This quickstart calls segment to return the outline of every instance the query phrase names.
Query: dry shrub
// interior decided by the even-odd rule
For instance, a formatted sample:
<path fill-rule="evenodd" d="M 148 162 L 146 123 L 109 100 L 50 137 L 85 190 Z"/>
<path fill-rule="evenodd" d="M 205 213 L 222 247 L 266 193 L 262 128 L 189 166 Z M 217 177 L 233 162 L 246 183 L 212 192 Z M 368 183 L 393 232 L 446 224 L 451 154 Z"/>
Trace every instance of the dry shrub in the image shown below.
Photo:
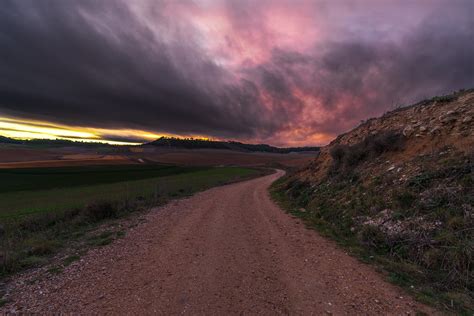
<path fill-rule="evenodd" d="M 88 220 L 92 222 L 97 222 L 109 218 L 116 218 L 118 215 L 118 210 L 117 206 L 110 202 L 106 201 L 95 202 L 90 204 L 84 209 L 83 214 L 86 218 Z"/>
<path fill-rule="evenodd" d="M 400 132 L 392 131 L 388 131 L 377 134 L 368 136 L 362 141 L 351 146 L 345 145 L 336 145 L 331 149 L 330 154 L 333 160 L 332 173 L 341 169 L 347 171 L 351 170 L 364 161 L 368 159 L 372 159 L 386 152 L 402 150 L 405 140 L 404 136 Z"/>

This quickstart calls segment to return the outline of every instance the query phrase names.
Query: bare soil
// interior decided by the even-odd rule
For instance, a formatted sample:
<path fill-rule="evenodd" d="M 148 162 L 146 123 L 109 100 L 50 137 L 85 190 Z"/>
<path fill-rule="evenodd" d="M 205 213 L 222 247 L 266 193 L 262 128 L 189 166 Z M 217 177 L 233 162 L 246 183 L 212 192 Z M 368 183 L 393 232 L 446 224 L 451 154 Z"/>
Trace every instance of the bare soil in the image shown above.
<path fill-rule="evenodd" d="M 257 166 L 280 164 L 286 167 L 296 168 L 305 166 L 315 159 L 316 154 L 312 153 L 277 154 L 273 153 L 254 152 L 250 153 L 226 150 L 207 149 L 199 150 L 194 150 L 159 148 L 149 152 L 134 153 L 125 151 L 118 154 L 104 154 L 96 153 L 93 149 L 68 147 L 52 148 L 48 150 L 36 149 L 14 146 L 0 148 L 0 169 L 23 168 L 58 167 L 77 166 L 129 164 L 137 164 L 150 162 L 194 166 L 213 166 L 224 165 Z"/>
<path fill-rule="evenodd" d="M 141 157 L 150 160 L 163 163 L 169 163 L 183 165 L 200 165 L 205 166 L 226 165 L 259 166 L 278 163 L 288 167 L 300 167 L 304 166 L 316 158 L 316 153 L 303 153 L 283 154 L 256 152 L 242 152 L 226 150 L 210 149 L 183 150 L 177 149 L 162 149 L 160 148 L 151 153 L 149 152 L 136 155 L 136 157 Z"/>
<path fill-rule="evenodd" d="M 275 174 L 248 181 L 215 188 L 153 210 L 145 216 L 146 221 L 130 229 L 125 237 L 110 245 L 92 250 L 78 261 L 70 265 L 60 274 L 33 283 L 25 281 L 30 271 L 7 284 L 10 302 L 0 309 L 0 313 L 12 311 L 20 312 L 100 314 L 159 314 L 163 315 L 186 314 L 299 314 L 303 315 L 340 314 L 414 314 L 417 310 L 432 314 L 433 310 L 414 301 L 400 289 L 384 281 L 382 276 L 370 267 L 349 256 L 332 242 L 321 237 L 315 231 L 307 229 L 300 221 L 287 215 L 271 201 L 267 190 L 269 185 L 284 173 L 280 171 Z"/>
<path fill-rule="evenodd" d="M 8 147 L 0 147 L 0 169 L 25 168 L 59 167 L 74 166 L 125 164 L 139 163 L 121 155 L 106 155 L 94 153 L 90 149 L 74 148 L 52 148 L 47 150 L 43 149 L 34 149 L 25 147 L 13 146 Z M 79 153 L 75 153 L 79 150 Z"/>
<path fill-rule="evenodd" d="M 59 154 L 52 151 L 35 149 L 23 148 L 19 148 L 15 146 L 8 147 L 0 146 L 0 164 L 11 162 L 21 162 L 35 160 L 51 160 L 58 159 Z"/>
<path fill-rule="evenodd" d="M 33 168 L 69 167 L 76 166 L 106 165 L 111 165 L 136 164 L 137 162 L 121 157 L 114 157 L 112 158 L 108 157 L 106 158 L 84 159 L 51 160 L 37 161 L 9 162 L 7 163 L 0 163 L 0 169 Z"/>

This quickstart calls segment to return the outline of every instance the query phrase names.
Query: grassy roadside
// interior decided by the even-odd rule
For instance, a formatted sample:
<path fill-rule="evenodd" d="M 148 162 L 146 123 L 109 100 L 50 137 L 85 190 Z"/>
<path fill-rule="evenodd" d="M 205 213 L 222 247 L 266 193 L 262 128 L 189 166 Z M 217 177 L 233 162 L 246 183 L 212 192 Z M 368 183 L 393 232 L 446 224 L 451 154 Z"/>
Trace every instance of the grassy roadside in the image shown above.
<path fill-rule="evenodd" d="M 127 233 L 123 229 L 107 230 L 97 234 L 97 229 L 109 222 L 148 210 L 152 206 L 161 205 L 172 199 L 188 196 L 200 191 L 216 186 L 260 176 L 268 171 L 248 168 L 230 167 L 195 169 L 155 178 L 90 185 L 83 185 L 43 190 L 26 190 L 15 192 L 6 192 L 1 194 L 0 221 L 0 279 L 24 269 L 45 264 L 59 251 L 81 241 L 90 246 L 99 246 L 107 244 Z M 78 260 L 74 256 L 67 262 Z M 5 200 L 9 203 L 7 208 Z M 50 204 L 51 199 L 55 202 Z"/>
<path fill-rule="evenodd" d="M 152 197 L 168 194 L 173 194 L 172 191 L 181 190 L 181 193 L 193 192 L 199 187 L 204 187 L 220 182 L 225 182 L 234 177 L 246 176 L 252 173 L 250 169 L 237 168 L 167 167 L 159 166 L 152 169 L 139 170 L 146 178 L 137 178 L 137 173 L 127 170 L 105 167 L 98 169 L 94 167 L 92 171 L 86 168 L 84 173 L 77 174 L 69 172 L 60 179 L 55 179 L 56 171 L 46 173 L 34 174 L 35 180 L 28 180 L 22 173 L 16 174 L 22 181 L 17 190 L 0 191 L 0 223 L 28 215 L 35 214 L 67 211 L 76 208 L 82 208 L 90 203 L 103 200 L 116 202 L 124 200 L 143 199 L 148 200 Z M 32 181 L 35 185 L 35 189 L 31 189 Z M 209 175 L 209 185 L 205 179 Z M 127 176 L 131 176 L 129 180 L 124 180 Z M 108 173 L 105 177 L 103 168 Z M 19 180 L 11 182 L 20 184 Z"/>
<path fill-rule="evenodd" d="M 459 229 L 460 223 L 456 221 L 456 228 L 447 225 L 445 229 L 437 237 L 439 242 L 448 245 L 442 247 L 437 244 L 444 253 L 443 257 L 452 261 L 442 263 L 450 269 L 441 268 L 441 264 L 433 256 L 438 253 L 436 248 L 432 247 L 422 259 L 430 264 L 424 265 L 410 257 L 410 252 L 418 248 L 405 242 L 387 244 L 386 236 L 371 226 L 359 230 L 352 214 L 356 214 L 363 209 L 368 209 L 379 203 L 385 203 L 380 194 L 376 194 L 369 188 L 358 187 L 350 182 L 338 182 L 316 186 L 292 181 L 290 174 L 278 180 L 271 186 L 270 191 L 272 197 L 282 208 L 292 215 L 301 218 L 309 228 L 315 229 L 322 235 L 334 240 L 351 254 L 362 261 L 373 265 L 386 276 L 389 281 L 403 288 L 417 299 L 448 313 L 457 313 L 463 315 L 472 315 L 473 302 L 469 288 L 469 256 L 466 260 L 465 254 L 468 248 L 472 246 L 472 239 L 468 236 L 473 231 Z M 408 195 L 397 192 L 400 199 L 395 203 L 412 205 L 413 201 Z M 466 272 L 465 278 L 458 279 L 452 272 L 457 270 Z M 459 266 L 458 262 L 468 265 L 463 271 Z M 465 237 L 459 235 L 460 230 L 464 233 Z M 452 218 L 450 224 L 454 225 Z M 404 216 L 401 212 L 399 216 Z"/>

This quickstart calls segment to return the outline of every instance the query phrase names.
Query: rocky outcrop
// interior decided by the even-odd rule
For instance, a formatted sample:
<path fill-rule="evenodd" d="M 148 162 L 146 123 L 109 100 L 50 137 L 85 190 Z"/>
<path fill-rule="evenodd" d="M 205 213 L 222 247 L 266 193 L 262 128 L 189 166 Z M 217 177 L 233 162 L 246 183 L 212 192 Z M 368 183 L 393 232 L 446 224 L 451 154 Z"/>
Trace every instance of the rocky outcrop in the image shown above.
<path fill-rule="evenodd" d="M 458 92 L 450 96 L 438 97 L 387 113 L 380 118 L 368 120 L 353 130 L 340 136 L 321 150 L 321 154 L 304 170 L 292 175 L 281 187 L 297 207 L 305 210 L 302 216 L 317 227 L 346 240 L 348 244 L 360 246 L 359 250 L 368 254 L 376 253 L 382 256 L 390 271 L 396 270 L 407 275 L 413 280 L 422 280 L 421 288 L 439 289 L 439 294 L 450 294 L 447 304 L 462 306 L 474 311 L 474 296 L 465 295 L 467 288 L 474 288 L 473 279 L 465 276 L 473 275 L 472 260 L 473 250 L 471 246 L 474 239 L 474 209 L 472 205 L 474 190 L 474 90 Z M 452 292 L 461 298 L 455 303 Z"/>
<path fill-rule="evenodd" d="M 323 178 L 331 166 L 332 159 L 330 155 L 331 148 L 340 145 L 353 145 L 359 143 L 369 136 L 389 131 L 398 132 L 406 138 L 406 149 L 403 154 L 397 156 L 399 163 L 409 161 L 416 156 L 428 154 L 440 150 L 447 145 L 452 146 L 465 153 L 474 147 L 474 89 L 457 93 L 448 97 L 438 97 L 420 102 L 414 105 L 389 112 L 378 118 L 369 119 L 351 131 L 339 136 L 327 146 L 322 148 L 320 156 L 311 164 L 310 168 L 302 172 L 306 178 Z"/>

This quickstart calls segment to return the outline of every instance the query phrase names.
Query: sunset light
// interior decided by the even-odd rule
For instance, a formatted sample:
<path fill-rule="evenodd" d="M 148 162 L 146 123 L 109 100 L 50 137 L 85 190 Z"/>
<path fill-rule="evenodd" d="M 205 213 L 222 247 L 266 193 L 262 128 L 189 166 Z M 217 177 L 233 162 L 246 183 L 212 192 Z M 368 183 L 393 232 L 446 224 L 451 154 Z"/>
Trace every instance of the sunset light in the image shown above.
<path fill-rule="evenodd" d="M 410 1 L 409 5 L 397 5 L 392 1 L 292 1 L 286 0 L 264 1 L 128 1 L 118 0 L 110 5 L 79 1 L 67 4 L 54 0 L 54 11 L 42 11 L 40 2 L 31 5 L 11 3 L 0 17 L 0 26 L 12 36 L 0 37 L 2 52 L 0 87 L 0 134 L 19 138 L 77 139 L 122 144 L 135 144 L 166 135 L 181 137 L 203 137 L 279 145 L 301 144 L 310 146 L 327 144 L 338 134 L 354 127 L 362 120 L 382 114 L 397 104 L 409 104 L 429 95 L 442 94 L 470 86 L 472 79 L 472 17 L 459 0 L 453 6 L 442 0 Z M 49 24 L 43 21 L 58 21 L 59 25 Z M 428 76 L 416 69 L 424 69 Z"/>
<path fill-rule="evenodd" d="M 162 135 L 144 131 L 125 129 L 107 129 L 83 127 L 78 127 L 55 124 L 41 121 L 16 119 L 4 117 L 0 117 L 0 135 L 2 135 L 16 139 L 45 139 L 52 140 L 56 139 L 96 143 L 105 143 L 115 145 L 137 145 L 147 141 L 151 141 L 163 136 L 170 136 L 168 135 Z M 136 142 L 128 141 L 117 141 L 109 138 L 137 138 Z"/>
<path fill-rule="evenodd" d="M 474 315 L 474 0 L 0 0 L 0 314 L 164 315 Z"/>

